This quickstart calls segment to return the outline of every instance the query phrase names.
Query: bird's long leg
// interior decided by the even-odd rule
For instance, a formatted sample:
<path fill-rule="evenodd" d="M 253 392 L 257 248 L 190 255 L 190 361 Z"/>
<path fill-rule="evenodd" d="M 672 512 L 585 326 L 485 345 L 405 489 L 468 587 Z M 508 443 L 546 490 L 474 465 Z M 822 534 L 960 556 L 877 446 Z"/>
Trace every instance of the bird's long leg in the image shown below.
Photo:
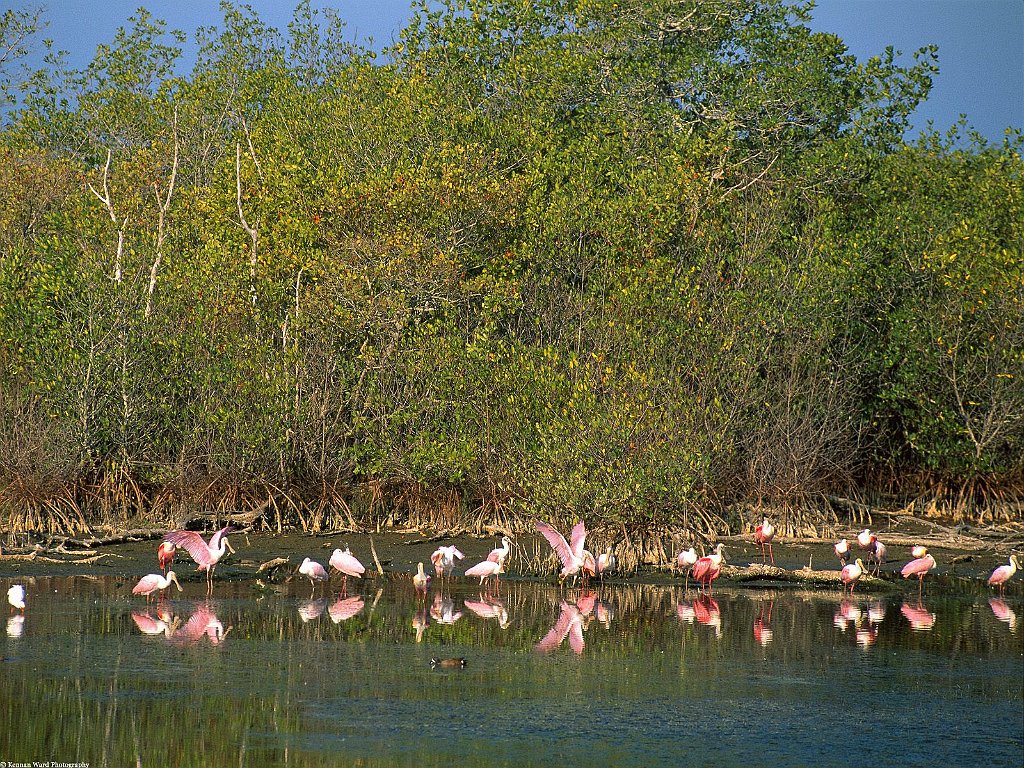
<path fill-rule="evenodd" d="M 772 543 L 770 541 L 768 544 L 768 548 L 771 564 L 773 566 L 775 565 L 772 547 Z"/>

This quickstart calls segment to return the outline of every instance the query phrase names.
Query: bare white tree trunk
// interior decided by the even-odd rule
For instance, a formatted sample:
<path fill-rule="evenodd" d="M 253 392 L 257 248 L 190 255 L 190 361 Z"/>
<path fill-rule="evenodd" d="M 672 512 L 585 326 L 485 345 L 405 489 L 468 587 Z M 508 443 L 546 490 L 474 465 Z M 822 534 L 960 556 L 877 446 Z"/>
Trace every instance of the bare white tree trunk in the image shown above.
<path fill-rule="evenodd" d="M 179 163 L 179 140 L 177 128 L 177 109 L 175 109 L 173 126 L 174 152 L 170 176 L 165 196 L 161 194 L 158 181 L 153 183 L 153 187 L 157 203 L 158 213 L 158 226 L 155 257 L 150 272 L 145 313 L 145 317 L 150 318 L 152 311 L 152 305 L 159 269 L 162 261 L 163 247 L 166 235 L 166 219 L 174 191 Z"/>
<path fill-rule="evenodd" d="M 124 246 L 125 232 L 128 219 L 128 212 L 119 221 L 112 203 L 112 198 L 109 188 L 109 172 L 112 159 L 112 152 L 108 149 L 106 162 L 103 173 L 102 194 L 90 183 L 88 185 L 90 190 L 103 205 L 110 219 L 117 229 L 117 243 L 115 255 L 114 272 L 113 278 L 118 284 L 122 282 L 123 267 L 122 263 Z"/>

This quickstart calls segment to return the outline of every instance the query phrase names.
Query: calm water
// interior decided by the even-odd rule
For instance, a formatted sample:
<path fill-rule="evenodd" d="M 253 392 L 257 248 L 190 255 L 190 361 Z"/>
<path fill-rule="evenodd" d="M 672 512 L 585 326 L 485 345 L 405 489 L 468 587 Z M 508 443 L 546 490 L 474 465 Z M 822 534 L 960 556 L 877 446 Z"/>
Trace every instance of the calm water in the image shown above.
<path fill-rule="evenodd" d="M 214 598 L 206 601 L 200 582 L 153 605 L 129 596 L 130 583 L 103 577 L 36 578 L 28 586 L 29 605 L 24 621 L 10 618 L 0 641 L 0 761 L 85 761 L 93 765 L 488 765 L 746 766 L 951 765 L 1020 766 L 1024 763 L 1024 636 L 1016 623 L 1024 608 L 1017 594 L 1004 602 L 973 597 L 869 598 L 842 601 L 838 592 L 716 591 L 713 601 L 676 587 L 608 585 L 598 594 L 561 596 L 554 587 L 530 582 L 503 583 L 500 601 L 459 580 L 442 598 L 434 588 L 422 603 L 405 576 L 349 584 L 349 597 L 309 600 L 307 583 L 260 589 L 250 583 L 218 583 Z M 431 658 L 465 657 L 466 668 L 431 668 Z"/>

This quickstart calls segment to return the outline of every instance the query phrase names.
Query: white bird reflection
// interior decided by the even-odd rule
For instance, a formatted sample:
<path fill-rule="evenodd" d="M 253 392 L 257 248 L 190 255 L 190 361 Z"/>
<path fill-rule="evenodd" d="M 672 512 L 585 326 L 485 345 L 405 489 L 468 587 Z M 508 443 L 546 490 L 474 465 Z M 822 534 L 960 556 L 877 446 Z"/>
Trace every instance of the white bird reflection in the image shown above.
<path fill-rule="evenodd" d="M 143 634 L 151 636 L 163 635 L 167 638 L 171 637 L 177 629 L 181 621 L 176 617 L 165 607 L 158 607 L 155 614 L 149 612 L 137 611 L 132 612 L 132 618 L 137 627 Z"/>
<path fill-rule="evenodd" d="M 847 628 L 851 625 L 855 628 L 860 628 L 863 622 L 863 612 L 859 605 L 848 600 L 843 600 L 840 604 L 835 613 L 833 619 L 833 623 L 836 628 L 845 632 Z"/>
<path fill-rule="evenodd" d="M 457 610 L 456 611 L 454 599 L 436 593 L 430 611 L 432 617 L 437 623 L 452 625 L 462 617 L 462 612 Z"/>
<path fill-rule="evenodd" d="M 301 618 L 304 623 L 315 620 L 322 615 L 327 606 L 327 598 L 323 598 L 315 600 L 309 600 L 299 605 L 298 611 Z"/>
<path fill-rule="evenodd" d="M 20 614 L 10 616 L 7 622 L 6 629 L 7 636 L 13 638 L 19 638 L 23 635 L 24 629 L 25 616 Z"/>

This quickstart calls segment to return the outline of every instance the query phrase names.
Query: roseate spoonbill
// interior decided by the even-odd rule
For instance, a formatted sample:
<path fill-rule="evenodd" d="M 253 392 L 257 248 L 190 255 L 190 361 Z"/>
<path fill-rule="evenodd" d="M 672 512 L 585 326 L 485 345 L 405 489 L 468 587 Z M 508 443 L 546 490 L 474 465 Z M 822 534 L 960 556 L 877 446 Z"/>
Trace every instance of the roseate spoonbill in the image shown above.
<path fill-rule="evenodd" d="M 227 551 L 235 553 L 227 539 L 227 535 L 231 530 L 231 526 L 226 526 L 213 534 L 208 544 L 198 533 L 191 531 L 174 531 L 167 534 L 164 540 L 178 547 L 183 547 L 197 564 L 197 571 L 207 571 L 208 594 L 212 594 L 212 578 L 215 567 Z"/>
<path fill-rule="evenodd" d="M 840 574 L 840 579 L 844 586 L 844 593 L 848 584 L 851 597 L 855 586 L 867 570 L 862 560 L 858 558 L 855 563 L 844 566 Z"/>
<path fill-rule="evenodd" d="M 604 574 L 615 570 L 616 565 L 616 561 L 611 545 L 608 545 L 605 552 L 598 555 L 597 560 L 597 574 L 603 587 L 603 582 Z"/>
<path fill-rule="evenodd" d="M 585 646 L 583 634 L 583 617 L 579 608 L 575 605 L 562 601 L 560 605 L 560 614 L 555 624 L 543 638 L 534 646 L 535 650 L 544 653 L 557 649 L 568 636 L 571 649 L 578 655 L 582 654 Z"/>
<path fill-rule="evenodd" d="M 456 560 L 461 560 L 464 556 L 462 552 L 454 545 L 446 546 L 440 547 L 431 554 L 430 559 L 434 566 L 436 578 L 443 579 L 447 576 L 450 581 Z"/>
<path fill-rule="evenodd" d="M 177 587 L 180 593 L 182 589 L 173 571 L 168 571 L 166 575 L 158 574 L 149 574 L 141 578 L 137 584 L 133 587 L 132 594 L 137 595 L 141 594 L 147 596 L 147 602 L 151 599 L 152 595 L 168 588 L 172 583 Z"/>
<path fill-rule="evenodd" d="M 569 576 L 574 576 L 579 573 L 584 564 L 583 557 L 586 533 L 585 525 L 582 521 L 576 524 L 571 531 L 570 538 L 571 544 L 556 530 L 547 523 L 539 521 L 535 523 L 537 529 L 549 543 L 559 558 L 563 566 L 559 576 L 560 582 L 564 583 Z"/>
<path fill-rule="evenodd" d="M 886 551 L 886 547 L 880 540 L 876 539 L 873 543 L 869 556 L 869 561 L 874 561 L 873 573 L 877 575 L 879 574 L 881 565 L 884 561 Z"/>
<path fill-rule="evenodd" d="M 415 590 L 425 596 L 429 584 L 430 578 L 424 571 L 423 562 L 417 562 L 417 573 L 412 578 Z"/>
<path fill-rule="evenodd" d="M 913 558 L 922 558 L 926 555 L 928 551 L 926 547 L 922 545 L 914 545 L 911 550 L 911 554 Z"/>
<path fill-rule="evenodd" d="M 840 562 L 841 567 L 846 566 L 849 554 L 849 544 L 846 538 L 843 538 L 834 544 L 834 551 Z"/>
<path fill-rule="evenodd" d="M 8 589 L 7 594 L 7 599 L 12 608 L 18 611 L 24 612 L 26 604 L 25 601 L 25 591 L 23 585 L 15 584 Z"/>
<path fill-rule="evenodd" d="M 676 562 L 677 567 L 685 572 L 685 577 L 684 592 L 688 591 L 688 579 L 694 565 L 698 561 L 698 556 L 694 548 L 692 547 L 687 550 L 683 550 L 677 555 Z"/>
<path fill-rule="evenodd" d="M 479 577 L 481 587 L 485 580 L 492 577 L 495 585 L 499 579 L 499 575 L 502 570 L 502 564 L 491 560 L 485 560 L 466 570 L 465 575 L 469 577 Z"/>
<path fill-rule="evenodd" d="M 923 557 L 915 559 L 902 566 L 901 574 L 905 579 L 915 575 L 919 578 L 919 600 L 923 589 L 923 578 L 930 570 L 936 566 L 936 562 L 934 558 L 931 554 L 927 554 Z"/>
<path fill-rule="evenodd" d="M 580 570 L 583 580 L 584 586 L 589 586 L 589 579 L 597 575 L 597 564 L 596 559 L 592 553 L 588 550 L 584 549 L 582 553 L 582 564 Z"/>
<path fill-rule="evenodd" d="M 712 582 L 720 576 L 722 564 L 725 558 L 723 553 L 724 547 L 720 542 L 712 554 L 698 559 L 694 565 L 692 570 L 695 580 L 703 586 L 708 592 L 712 591 Z"/>
<path fill-rule="evenodd" d="M 489 560 L 498 563 L 503 566 L 511 548 L 511 540 L 506 536 L 501 536 L 502 547 L 492 549 L 487 558 Z"/>
<path fill-rule="evenodd" d="M 166 573 L 175 556 L 177 548 L 176 545 L 168 541 L 162 541 L 157 550 L 158 563 L 162 573 Z"/>
<path fill-rule="evenodd" d="M 767 562 L 765 555 L 765 546 L 767 545 L 771 563 L 774 567 L 774 560 L 772 550 L 772 541 L 775 535 L 775 529 L 766 517 L 755 529 L 754 541 L 761 546 L 763 564 Z"/>
<path fill-rule="evenodd" d="M 298 573 L 306 576 L 311 581 L 311 598 L 315 591 L 317 582 L 325 582 L 328 578 L 328 574 L 323 565 L 306 557 L 298 569 Z"/>
<path fill-rule="evenodd" d="M 347 594 L 347 579 L 350 575 L 355 578 L 360 578 L 365 571 L 365 568 L 351 552 L 347 545 L 344 551 L 337 547 L 333 552 L 328 564 L 343 574 L 343 581 L 342 594 Z"/>
<path fill-rule="evenodd" d="M 1008 564 L 997 567 L 988 578 L 987 583 L 990 586 L 998 586 L 1001 595 L 1005 593 L 1005 585 L 1014 575 L 1021 566 L 1015 555 L 1010 555 Z"/>
<path fill-rule="evenodd" d="M 857 539 L 858 544 L 861 549 L 866 550 L 871 549 L 876 537 L 869 529 L 866 528 L 858 534 Z"/>

